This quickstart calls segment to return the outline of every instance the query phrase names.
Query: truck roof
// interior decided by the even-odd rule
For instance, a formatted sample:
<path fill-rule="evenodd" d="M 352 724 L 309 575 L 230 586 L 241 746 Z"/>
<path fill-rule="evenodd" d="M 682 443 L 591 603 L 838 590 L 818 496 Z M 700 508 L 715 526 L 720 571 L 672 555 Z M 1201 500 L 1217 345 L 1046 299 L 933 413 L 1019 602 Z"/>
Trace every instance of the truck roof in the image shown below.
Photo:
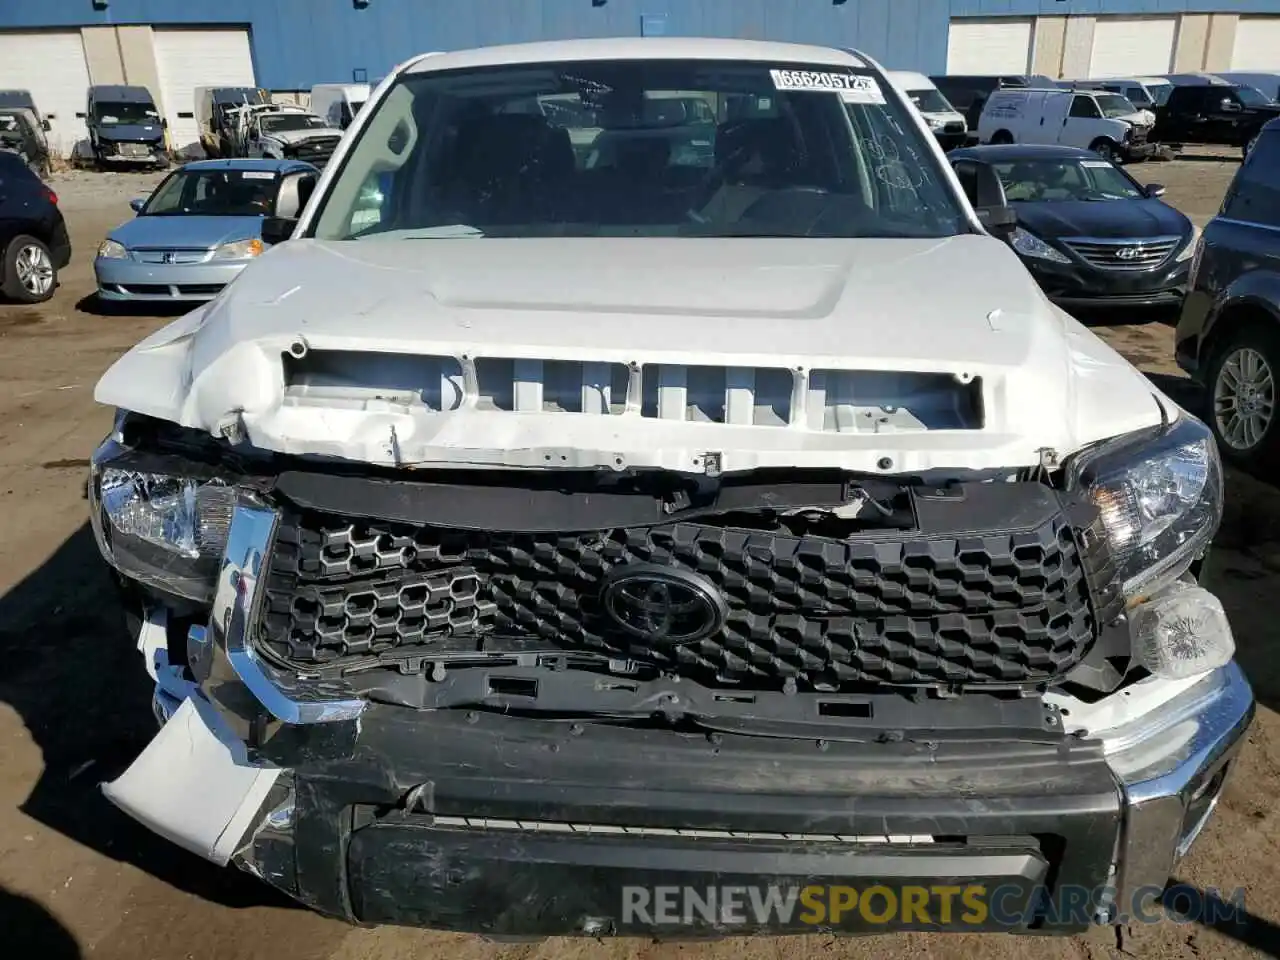
<path fill-rule="evenodd" d="M 94 85 L 89 88 L 89 94 L 96 99 L 109 100 L 114 102 L 129 103 L 154 103 L 154 98 L 146 87 L 130 85 Z"/>

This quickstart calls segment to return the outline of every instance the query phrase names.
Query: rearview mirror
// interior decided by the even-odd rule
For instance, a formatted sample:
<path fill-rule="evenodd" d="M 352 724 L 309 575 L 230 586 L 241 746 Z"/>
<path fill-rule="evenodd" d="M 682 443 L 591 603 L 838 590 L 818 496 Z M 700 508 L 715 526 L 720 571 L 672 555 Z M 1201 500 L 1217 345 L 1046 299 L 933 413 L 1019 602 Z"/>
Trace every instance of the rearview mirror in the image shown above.
<path fill-rule="evenodd" d="M 139 197 L 129 201 L 130 208 L 136 213 L 140 213 L 147 202 L 147 198 Z"/>
<path fill-rule="evenodd" d="M 1157 198 L 1165 195 L 1166 191 L 1165 185 L 1157 183 L 1146 184 L 1143 190 L 1146 196 L 1152 198 Z"/>
<path fill-rule="evenodd" d="M 291 236 L 298 223 L 298 219 L 294 217 L 269 216 L 264 218 L 261 229 L 261 237 L 264 243 L 271 246 L 287 241 Z"/>

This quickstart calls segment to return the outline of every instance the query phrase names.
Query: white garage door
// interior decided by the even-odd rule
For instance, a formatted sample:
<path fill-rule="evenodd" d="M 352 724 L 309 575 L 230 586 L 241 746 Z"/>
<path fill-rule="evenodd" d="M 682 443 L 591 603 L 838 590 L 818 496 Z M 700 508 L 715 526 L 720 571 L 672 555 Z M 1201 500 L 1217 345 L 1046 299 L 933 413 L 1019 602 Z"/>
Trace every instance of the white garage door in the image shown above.
<path fill-rule="evenodd" d="M 1123 76 L 1163 74 L 1171 71 L 1178 21 L 1172 17 L 1153 17 L 1149 18 L 1100 18 L 1096 21 L 1090 64 L 1089 77 Z"/>
<path fill-rule="evenodd" d="M 178 29 L 156 28 L 153 32 L 163 112 L 169 121 L 170 141 L 174 149 L 184 154 L 200 155 L 199 134 L 195 117 L 194 93 L 198 86 L 256 86 L 247 30 L 241 29 Z"/>
<path fill-rule="evenodd" d="M 1280 70 L 1280 16 L 1269 16 L 1247 17 L 1241 16 L 1236 31 L 1231 63 L 1233 69 L 1241 70 L 1272 71 Z"/>
<path fill-rule="evenodd" d="M 1026 74 L 1029 70 L 1032 36 L 1032 21 L 1013 18 L 996 18 L 992 19 L 952 19 L 949 26 L 947 72 L 951 74 Z"/>
<path fill-rule="evenodd" d="M 51 130 L 48 135 L 51 150 L 64 157 L 70 157 L 76 142 L 88 138 L 84 120 L 75 115 L 84 111 L 90 82 L 80 30 L 61 31 L 0 31 L 0 89 L 25 89 L 31 92 L 39 110 L 50 122 Z"/>

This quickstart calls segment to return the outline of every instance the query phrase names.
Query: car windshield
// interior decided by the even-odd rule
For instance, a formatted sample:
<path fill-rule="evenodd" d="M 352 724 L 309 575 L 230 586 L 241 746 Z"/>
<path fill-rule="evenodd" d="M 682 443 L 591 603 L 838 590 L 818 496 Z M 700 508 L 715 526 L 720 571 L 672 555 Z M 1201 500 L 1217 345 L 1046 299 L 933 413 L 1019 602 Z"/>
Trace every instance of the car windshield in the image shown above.
<path fill-rule="evenodd" d="M 1236 88 L 1236 93 L 1242 103 L 1246 106 L 1265 106 L 1273 102 L 1269 98 L 1259 90 L 1250 86 L 1240 86 Z"/>
<path fill-rule="evenodd" d="M 382 99 L 322 202 L 310 232 L 326 240 L 482 237 L 762 237 L 940 237 L 968 231 L 967 220 L 934 160 L 933 149 L 869 71 L 755 62 L 631 60 L 510 65 L 406 75 Z"/>
<path fill-rule="evenodd" d="M 97 102 L 94 108 L 94 114 L 98 122 L 107 125 L 119 124 L 123 125 L 152 124 L 158 123 L 160 118 L 157 110 L 152 104 L 132 102 Z"/>
<path fill-rule="evenodd" d="M 1135 106 L 1126 98 L 1118 94 L 1098 94 L 1095 99 L 1104 117 L 1111 118 L 1129 116 L 1136 112 Z"/>
<path fill-rule="evenodd" d="M 907 91 L 908 98 L 921 113 L 944 113 L 953 112 L 953 107 L 937 89 L 931 88 L 912 90 Z"/>
<path fill-rule="evenodd" d="M 1173 83 L 1167 84 L 1158 84 L 1148 88 L 1152 96 L 1155 106 L 1162 106 L 1166 104 L 1174 87 Z"/>
<path fill-rule="evenodd" d="M 142 216 L 261 216 L 270 213 L 278 188 L 277 174 L 270 170 L 240 170 L 216 168 L 176 171 L 157 188 L 141 211 Z"/>
<path fill-rule="evenodd" d="M 1135 106 L 1141 108 L 1149 107 L 1153 104 L 1153 100 L 1146 90 L 1141 87 L 1132 86 L 1126 87 L 1122 94 L 1127 100 Z"/>
<path fill-rule="evenodd" d="M 315 129 L 324 129 L 328 126 L 324 120 L 316 116 L 301 114 L 281 114 L 277 115 L 266 115 L 260 118 L 260 124 L 262 131 L 266 133 Z"/>
<path fill-rule="evenodd" d="M 1142 199 L 1144 195 L 1134 181 L 1108 161 L 1085 159 L 1056 159 L 1052 160 L 1022 160 L 993 164 L 1003 183 L 1007 199 L 1013 202 L 1094 201 Z"/>

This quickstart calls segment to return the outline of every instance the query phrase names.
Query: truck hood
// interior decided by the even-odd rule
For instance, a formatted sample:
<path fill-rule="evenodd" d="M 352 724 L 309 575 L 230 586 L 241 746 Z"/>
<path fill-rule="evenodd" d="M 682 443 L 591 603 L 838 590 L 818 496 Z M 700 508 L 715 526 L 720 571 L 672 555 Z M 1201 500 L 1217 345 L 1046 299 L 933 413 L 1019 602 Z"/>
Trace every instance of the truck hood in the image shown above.
<path fill-rule="evenodd" d="M 1047 448 L 1062 456 L 1094 441 L 1159 423 L 1178 409 L 1117 353 L 1047 300 L 1011 249 L 988 235 L 965 235 L 943 239 L 485 239 L 290 241 L 257 258 L 217 299 L 150 336 L 113 365 L 96 386 L 97 401 L 282 453 L 331 457 L 390 466 L 478 466 L 548 468 L 650 468 L 713 473 L 772 467 L 823 467 L 882 472 L 1034 466 Z"/>
<path fill-rule="evenodd" d="M 338 140 L 342 135 L 342 131 L 330 128 L 315 128 L 308 130 L 295 130 L 273 131 L 264 133 L 264 137 L 283 143 L 291 145 L 313 140 Z"/>

